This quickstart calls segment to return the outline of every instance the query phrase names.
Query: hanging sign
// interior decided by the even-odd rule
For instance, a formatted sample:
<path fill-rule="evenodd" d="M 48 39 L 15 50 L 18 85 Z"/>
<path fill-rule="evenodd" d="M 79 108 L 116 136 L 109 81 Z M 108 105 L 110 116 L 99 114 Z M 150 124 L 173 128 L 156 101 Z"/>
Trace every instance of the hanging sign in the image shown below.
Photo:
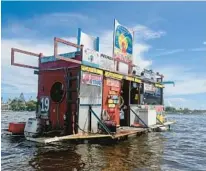
<path fill-rule="evenodd" d="M 90 73 L 84 72 L 82 74 L 82 80 L 81 78 L 82 84 L 87 84 L 97 86 L 101 86 L 102 84 L 102 76 L 100 75 Z"/>
<path fill-rule="evenodd" d="M 114 54 L 114 58 L 119 58 L 119 59 L 128 63 L 132 61 L 133 45 L 133 36 L 134 32 L 123 26 L 119 24 L 120 23 L 116 20 L 115 19 L 114 38 Z"/>

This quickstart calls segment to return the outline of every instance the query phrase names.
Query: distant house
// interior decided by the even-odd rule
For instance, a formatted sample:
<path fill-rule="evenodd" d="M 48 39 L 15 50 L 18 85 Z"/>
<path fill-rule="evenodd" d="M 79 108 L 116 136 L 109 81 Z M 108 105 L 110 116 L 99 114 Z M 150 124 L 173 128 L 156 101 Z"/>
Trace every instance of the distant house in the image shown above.
<path fill-rule="evenodd" d="M 6 102 L 8 103 L 1 102 L 1 109 L 2 111 L 6 111 L 10 110 L 10 103 Z"/>

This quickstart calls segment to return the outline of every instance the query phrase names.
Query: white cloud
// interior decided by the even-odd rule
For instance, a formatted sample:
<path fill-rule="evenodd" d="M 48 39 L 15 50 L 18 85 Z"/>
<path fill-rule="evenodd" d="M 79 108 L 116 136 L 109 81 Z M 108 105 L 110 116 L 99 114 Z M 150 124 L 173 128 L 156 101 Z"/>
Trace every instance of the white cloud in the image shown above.
<path fill-rule="evenodd" d="M 145 60 L 144 57 L 144 53 L 148 51 L 150 48 L 150 46 L 146 44 L 142 44 L 138 43 L 134 45 L 134 64 L 138 65 L 139 66 L 143 69 L 143 68 L 147 68 L 151 66 L 152 64 L 152 60 Z"/>
<path fill-rule="evenodd" d="M 205 45 L 206 45 L 206 41 L 202 43 L 204 44 Z"/>
<path fill-rule="evenodd" d="M 146 40 L 159 38 L 165 35 L 166 33 L 165 31 L 159 30 L 161 31 L 156 31 L 152 30 L 149 28 L 143 25 L 136 25 L 133 29 L 135 32 L 135 39 L 140 40 Z"/>
<path fill-rule="evenodd" d="M 31 23 L 29 22 L 40 24 L 44 26 L 57 26 L 55 27 L 66 25 L 71 25 L 69 26 L 75 25 L 75 26 L 80 23 L 87 23 L 89 19 L 91 21 L 95 20 L 90 18 L 86 15 L 85 15 L 77 13 L 49 13 L 51 14 L 47 14 L 35 17 L 30 21 L 27 23 Z"/>
<path fill-rule="evenodd" d="M 177 107 L 178 106 L 179 107 L 184 105 L 186 101 L 187 102 L 188 101 L 184 98 L 177 98 L 171 97 L 169 98 L 165 98 L 164 100 L 166 105 L 169 105 L 171 107 Z"/>
<path fill-rule="evenodd" d="M 182 49 L 173 49 L 175 50 L 171 50 L 165 51 L 156 55 L 154 55 L 154 57 L 165 56 L 165 55 L 169 55 L 181 52 L 184 52 L 186 50 Z M 162 51 L 163 51 L 163 50 L 162 49 Z"/>
<path fill-rule="evenodd" d="M 202 48 L 194 48 L 189 50 L 189 51 L 193 51 L 197 52 L 206 51 L 206 48 L 204 47 Z"/>
<path fill-rule="evenodd" d="M 90 17 L 86 15 L 75 13 L 65 13 L 62 12 L 58 13 L 50 13 L 42 15 L 35 15 L 31 17 L 28 19 L 20 19 L 22 20 L 17 19 L 13 19 L 11 18 L 7 20 L 6 27 L 2 27 L 2 34 L 5 35 L 9 35 L 15 37 L 23 38 L 27 37 L 32 38 L 30 37 L 36 38 L 45 34 L 50 34 L 48 33 L 54 34 L 59 33 L 55 30 L 61 31 L 63 32 L 72 28 L 78 28 L 78 27 L 87 25 L 89 20 L 90 25 L 91 24 L 96 22 L 96 20 L 95 19 Z"/>
<path fill-rule="evenodd" d="M 166 87 L 164 91 L 166 96 L 179 95 L 184 95 L 200 93 L 204 93 L 206 92 L 206 88 L 205 84 L 206 80 L 206 76 L 204 75 L 198 75 L 194 72 L 191 72 L 189 68 L 185 68 L 181 66 L 166 66 L 163 68 L 158 68 L 158 71 L 164 75 L 165 76 L 164 79 L 166 81 L 174 81 L 175 83 L 175 87 L 174 87 L 171 85 L 166 85 Z"/>

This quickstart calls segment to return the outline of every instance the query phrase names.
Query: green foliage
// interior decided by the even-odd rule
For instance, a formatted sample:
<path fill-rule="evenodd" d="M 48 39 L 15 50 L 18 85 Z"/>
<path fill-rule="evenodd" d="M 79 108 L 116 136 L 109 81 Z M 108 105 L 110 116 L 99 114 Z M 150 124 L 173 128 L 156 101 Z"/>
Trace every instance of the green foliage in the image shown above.
<path fill-rule="evenodd" d="M 12 100 L 10 104 L 12 110 L 17 111 L 19 111 L 26 110 L 26 106 L 25 102 L 24 102 L 21 100 L 17 98 L 16 98 Z"/>
<path fill-rule="evenodd" d="M 36 109 L 36 101 L 32 100 L 31 100 L 27 102 L 26 103 L 27 109 L 26 107 L 27 111 L 35 111 Z"/>
<path fill-rule="evenodd" d="M 176 112 L 176 108 L 167 106 L 165 109 L 166 112 Z"/>
<path fill-rule="evenodd" d="M 24 110 L 31 111 L 35 111 L 36 109 L 36 101 L 32 100 L 27 101 L 27 102 L 25 101 L 23 93 L 22 92 L 19 98 L 14 98 L 13 100 L 9 99 L 8 101 L 10 105 L 11 110 L 16 111 L 26 111 Z"/>
<path fill-rule="evenodd" d="M 165 111 L 171 113 L 178 113 L 185 114 L 200 113 L 205 113 L 206 111 L 206 110 L 192 110 L 188 108 L 179 108 L 171 107 L 167 106 L 166 108 L 165 106 Z"/>

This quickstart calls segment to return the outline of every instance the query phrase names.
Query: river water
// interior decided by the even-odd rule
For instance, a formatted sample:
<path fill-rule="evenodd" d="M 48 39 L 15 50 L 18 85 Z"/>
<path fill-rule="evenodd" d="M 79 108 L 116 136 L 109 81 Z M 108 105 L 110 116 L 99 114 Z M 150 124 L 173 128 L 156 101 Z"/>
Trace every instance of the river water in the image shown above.
<path fill-rule="evenodd" d="M 172 126 L 170 131 L 159 133 L 151 133 L 137 137 L 131 138 L 129 140 L 121 142 L 117 144 L 106 144 L 102 145 L 94 144 L 79 144 L 59 143 L 55 145 L 45 146 L 27 141 L 22 138 L 13 138 L 6 136 L 2 131 L 1 136 L 1 163 L 2 170 L 10 170 L 15 171 L 26 170 L 40 170 L 59 171 L 63 170 L 68 171 L 100 171 L 130 171 L 157 171 L 161 170 L 166 171 L 206 171 L 206 115 L 167 115 L 172 120 L 177 120 L 176 124 Z M 18 113 L 2 112 L 1 119 L 2 128 L 7 128 L 9 122 L 16 121 L 26 121 L 28 117 L 34 116 L 34 113 Z"/>

